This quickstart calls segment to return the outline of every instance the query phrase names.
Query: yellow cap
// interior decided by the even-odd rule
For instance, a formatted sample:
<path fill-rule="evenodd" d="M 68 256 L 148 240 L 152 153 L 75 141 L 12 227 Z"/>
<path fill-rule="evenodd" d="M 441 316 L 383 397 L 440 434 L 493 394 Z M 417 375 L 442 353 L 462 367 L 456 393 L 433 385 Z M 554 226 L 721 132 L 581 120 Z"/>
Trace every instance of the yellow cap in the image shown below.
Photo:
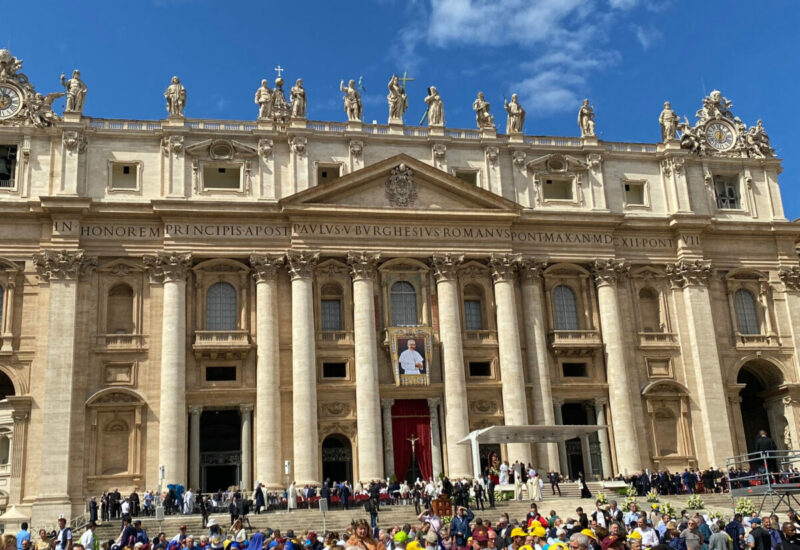
<path fill-rule="evenodd" d="M 406 549 L 407 550 L 422 550 L 422 548 L 419 542 L 415 539 L 413 540 L 407 544 Z"/>
<path fill-rule="evenodd" d="M 556 550 L 568 550 L 568 548 L 566 544 L 562 542 L 556 542 L 550 545 L 549 544 L 549 549 Z"/>
<path fill-rule="evenodd" d="M 641 540 L 642 538 L 641 534 L 639 532 L 635 531 L 634 531 L 628 535 L 628 538 L 631 539 L 636 539 Z"/>
<path fill-rule="evenodd" d="M 542 525 L 538 520 L 533 520 L 535 521 L 532 521 L 529 527 L 532 529 L 538 527 Z"/>
<path fill-rule="evenodd" d="M 587 528 L 582 530 L 581 533 L 582 534 L 595 540 L 596 540 L 596 536 L 595 535 L 591 530 Z"/>
<path fill-rule="evenodd" d="M 534 537 L 545 538 L 547 535 L 545 528 L 540 525 L 531 530 L 530 534 L 534 536 Z"/>
<path fill-rule="evenodd" d="M 510 535 L 511 538 L 519 537 L 523 537 L 527 536 L 527 533 L 522 529 L 518 527 L 513 529 Z"/>

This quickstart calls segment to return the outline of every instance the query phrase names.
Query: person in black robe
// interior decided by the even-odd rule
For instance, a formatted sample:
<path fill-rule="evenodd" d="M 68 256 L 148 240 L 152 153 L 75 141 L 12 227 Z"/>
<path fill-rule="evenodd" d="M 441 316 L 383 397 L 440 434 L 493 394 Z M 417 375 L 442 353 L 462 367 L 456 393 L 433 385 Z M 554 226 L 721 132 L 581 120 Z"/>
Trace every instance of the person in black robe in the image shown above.
<path fill-rule="evenodd" d="M 777 449 L 776 445 L 773 439 L 768 436 L 765 430 L 761 430 L 758 435 L 754 443 L 754 451 L 757 452 L 767 453 L 765 455 L 767 468 L 769 472 L 777 472 L 777 462 L 774 457 L 774 453 Z M 764 473 L 764 460 L 759 460 L 758 470 Z"/>
<path fill-rule="evenodd" d="M 578 475 L 579 485 L 581 489 L 581 498 L 592 498 L 592 495 L 586 483 L 585 477 L 583 472 L 579 472 Z"/>

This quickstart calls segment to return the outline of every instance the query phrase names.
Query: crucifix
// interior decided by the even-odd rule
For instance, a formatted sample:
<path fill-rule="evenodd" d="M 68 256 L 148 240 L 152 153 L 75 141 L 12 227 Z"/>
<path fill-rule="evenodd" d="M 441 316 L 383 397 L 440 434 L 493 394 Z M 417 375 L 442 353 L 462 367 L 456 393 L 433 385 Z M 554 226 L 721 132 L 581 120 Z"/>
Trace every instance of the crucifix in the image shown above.
<path fill-rule="evenodd" d="M 278 74 L 278 78 L 281 78 L 281 73 L 286 69 L 283 69 L 279 64 L 277 67 L 272 70 L 275 70 Z"/>
<path fill-rule="evenodd" d="M 401 81 L 404 89 L 406 86 L 407 81 L 413 81 L 416 79 L 409 77 L 407 77 L 407 73 L 408 72 L 404 71 L 403 76 L 398 78 L 398 81 Z"/>
<path fill-rule="evenodd" d="M 416 435 L 412 434 L 412 436 L 408 438 L 406 438 L 411 444 L 412 457 L 414 454 L 415 456 L 415 445 L 418 440 L 419 442 L 419 438 Z"/>

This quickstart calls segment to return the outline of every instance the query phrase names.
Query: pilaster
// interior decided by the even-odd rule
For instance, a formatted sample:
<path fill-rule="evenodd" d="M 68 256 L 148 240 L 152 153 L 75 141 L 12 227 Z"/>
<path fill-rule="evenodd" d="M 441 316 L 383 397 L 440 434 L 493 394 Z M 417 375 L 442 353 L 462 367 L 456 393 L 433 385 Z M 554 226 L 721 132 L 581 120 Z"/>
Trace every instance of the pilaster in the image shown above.
<path fill-rule="evenodd" d="M 387 475 L 395 474 L 393 438 L 393 430 L 391 410 L 394 404 L 394 399 L 380 399 L 382 412 L 384 448 L 384 470 Z"/>
<path fill-rule="evenodd" d="M 431 432 L 432 472 L 434 479 L 438 479 L 440 474 L 443 473 L 441 440 L 440 435 L 440 426 L 439 407 L 441 400 L 439 397 L 427 398 L 429 409 Z"/>

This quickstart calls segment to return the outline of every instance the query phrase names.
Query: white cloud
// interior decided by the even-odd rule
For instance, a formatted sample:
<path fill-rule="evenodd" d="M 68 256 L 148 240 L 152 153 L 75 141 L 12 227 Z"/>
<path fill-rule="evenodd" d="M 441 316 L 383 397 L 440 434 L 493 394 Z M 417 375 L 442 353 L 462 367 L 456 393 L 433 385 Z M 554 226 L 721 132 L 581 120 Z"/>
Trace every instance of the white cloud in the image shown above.
<path fill-rule="evenodd" d="M 612 8 L 626 10 L 631 9 L 637 6 L 640 0 L 609 0 L 609 4 Z"/>
<path fill-rule="evenodd" d="M 662 32 L 653 27 L 645 28 L 639 25 L 634 25 L 635 36 L 644 50 L 648 50 L 653 44 L 659 41 L 663 38 Z"/>
<path fill-rule="evenodd" d="M 585 79 L 577 75 L 554 71 L 545 71 L 523 80 L 515 84 L 514 91 L 520 95 L 520 101 L 532 115 L 568 111 L 573 109 L 577 111 L 581 98 L 578 90 L 585 87 Z"/>

